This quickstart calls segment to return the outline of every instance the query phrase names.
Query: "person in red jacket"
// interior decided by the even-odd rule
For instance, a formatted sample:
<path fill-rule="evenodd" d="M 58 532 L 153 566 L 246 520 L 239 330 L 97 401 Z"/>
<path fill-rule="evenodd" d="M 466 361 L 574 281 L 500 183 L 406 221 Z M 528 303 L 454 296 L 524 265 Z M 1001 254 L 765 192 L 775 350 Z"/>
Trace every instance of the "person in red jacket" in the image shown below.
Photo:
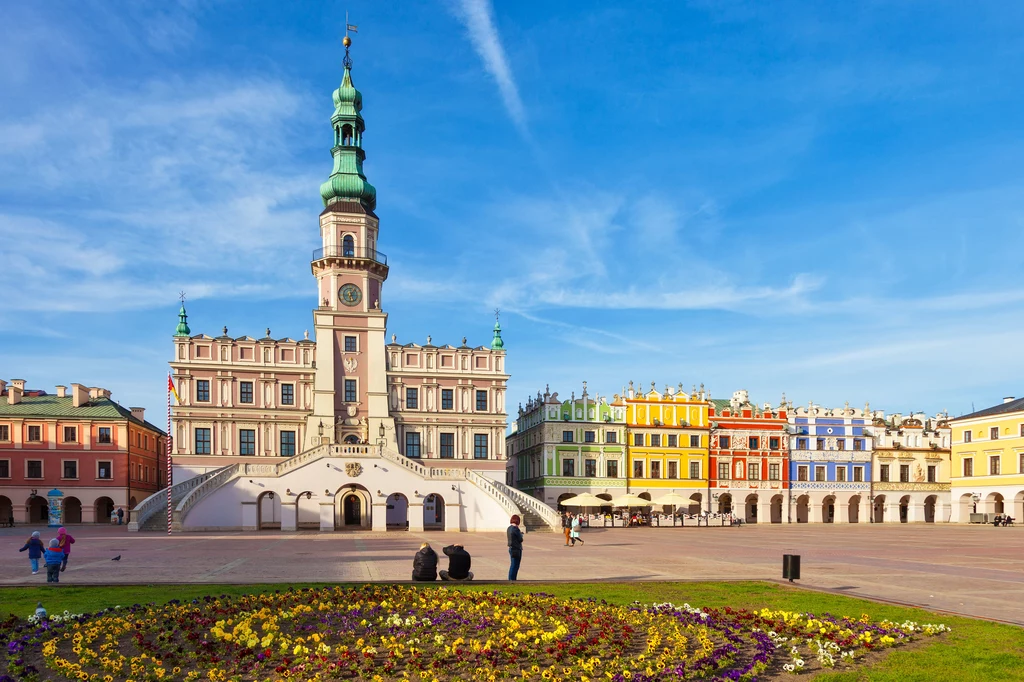
<path fill-rule="evenodd" d="M 57 534 L 57 538 L 59 542 L 59 546 L 62 550 L 63 554 L 63 558 L 60 570 L 62 572 L 66 570 L 72 543 L 75 543 L 75 539 L 67 533 L 66 529 L 64 527 L 60 527 Z"/>

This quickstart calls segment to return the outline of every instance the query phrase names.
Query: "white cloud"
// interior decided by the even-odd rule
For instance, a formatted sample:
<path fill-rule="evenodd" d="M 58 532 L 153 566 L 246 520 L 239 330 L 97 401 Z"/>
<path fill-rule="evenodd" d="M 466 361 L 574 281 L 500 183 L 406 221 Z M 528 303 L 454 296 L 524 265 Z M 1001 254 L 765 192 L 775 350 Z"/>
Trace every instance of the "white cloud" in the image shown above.
<path fill-rule="evenodd" d="M 526 115 L 515 80 L 493 19 L 493 9 L 489 0 L 459 0 L 456 13 L 462 23 L 473 46 L 488 73 L 494 78 L 509 116 L 524 137 L 529 137 L 526 125 Z"/>

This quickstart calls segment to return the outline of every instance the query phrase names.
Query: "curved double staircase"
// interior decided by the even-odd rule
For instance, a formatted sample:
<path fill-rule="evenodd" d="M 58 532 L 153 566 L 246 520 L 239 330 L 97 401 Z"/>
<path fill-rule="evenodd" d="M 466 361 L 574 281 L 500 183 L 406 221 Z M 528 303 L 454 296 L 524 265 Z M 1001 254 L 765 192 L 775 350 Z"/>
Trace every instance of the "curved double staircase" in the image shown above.
<path fill-rule="evenodd" d="M 235 479 L 245 476 L 277 477 L 327 457 L 380 457 L 405 468 L 425 480 L 461 481 L 474 485 L 498 503 L 510 515 L 517 514 L 522 518 L 527 531 L 554 530 L 562 525 L 557 513 L 541 501 L 495 480 L 489 479 L 466 467 L 434 467 L 406 457 L 396 452 L 367 445 L 340 445 L 324 444 L 305 451 L 280 463 L 270 464 L 243 462 L 232 464 L 194 477 L 171 486 L 171 531 L 183 531 L 185 517 L 196 504 Z M 159 531 L 167 528 L 168 489 L 166 488 L 146 498 L 130 512 L 129 531 Z"/>

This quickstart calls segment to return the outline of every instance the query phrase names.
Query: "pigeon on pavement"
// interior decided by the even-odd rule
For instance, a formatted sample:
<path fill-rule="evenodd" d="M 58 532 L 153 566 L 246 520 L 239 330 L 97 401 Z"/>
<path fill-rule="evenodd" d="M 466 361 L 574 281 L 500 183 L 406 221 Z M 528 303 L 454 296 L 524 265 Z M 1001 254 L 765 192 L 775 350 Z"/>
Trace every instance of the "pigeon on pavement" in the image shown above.
<path fill-rule="evenodd" d="M 120 561 L 121 557 L 121 555 L 115 556 L 117 557 L 112 558 L 112 561 Z"/>

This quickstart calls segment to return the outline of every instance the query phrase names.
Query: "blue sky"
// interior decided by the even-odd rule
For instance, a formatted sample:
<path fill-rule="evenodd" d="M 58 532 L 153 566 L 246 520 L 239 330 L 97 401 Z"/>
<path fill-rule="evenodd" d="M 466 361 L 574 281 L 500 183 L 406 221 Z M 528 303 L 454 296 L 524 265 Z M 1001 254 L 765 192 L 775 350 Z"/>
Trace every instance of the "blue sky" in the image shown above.
<path fill-rule="evenodd" d="M 546 384 L 566 395 L 587 379 L 592 392 L 611 394 L 628 382 L 705 384 L 717 398 L 746 387 L 755 401 L 864 405 L 893 411 L 949 409 L 955 415 L 1024 394 L 1024 285 L 1021 280 L 1024 239 L 1024 4 L 989 2 L 665 2 L 623 7 L 622 3 L 352 2 L 346 4 L 260 2 L 4 3 L 0 11 L 0 306 L 0 376 L 43 388 L 74 381 L 111 388 L 116 399 L 161 413 L 179 290 L 187 291 L 193 332 L 302 337 L 317 301 L 307 261 L 318 240 L 319 184 L 330 172 L 330 94 L 340 80 L 345 9 L 359 28 L 353 49 L 355 83 L 364 94 L 366 173 L 378 190 L 381 245 L 393 264 L 382 301 L 399 341 L 488 343 L 494 307 L 502 308 L 513 406 Z"/>

